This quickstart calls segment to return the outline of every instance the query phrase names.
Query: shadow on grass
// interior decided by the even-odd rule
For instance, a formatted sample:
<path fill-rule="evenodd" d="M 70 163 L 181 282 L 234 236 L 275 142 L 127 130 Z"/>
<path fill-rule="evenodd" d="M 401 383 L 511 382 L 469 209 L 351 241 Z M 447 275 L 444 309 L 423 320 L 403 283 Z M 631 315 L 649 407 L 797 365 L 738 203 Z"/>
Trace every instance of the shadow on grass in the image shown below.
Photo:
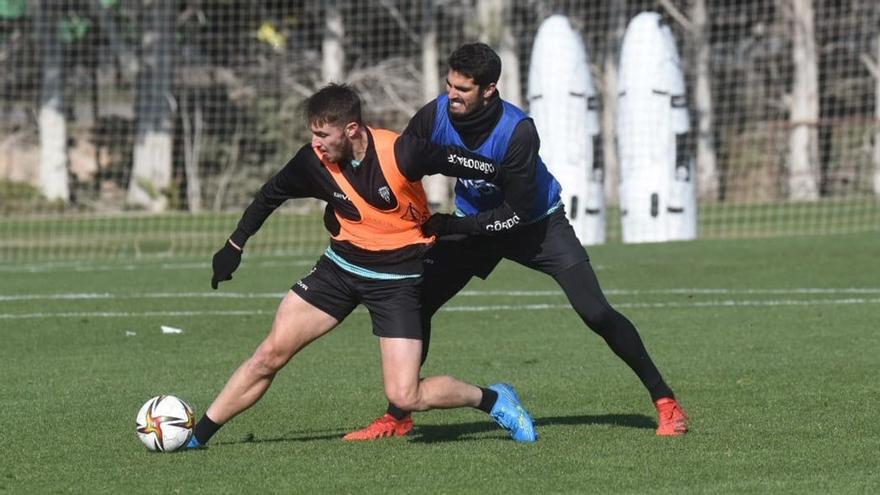
<path fill-rule="evenodd" d="M 299 442 L 322 441 L 340 439 L 348 431 L 334 429 L 330 430 L 294 431 L 280 437 L 270 438 L 257 438 L 251 433 L 239 440 L 231 440 L 215 442 L 210 443 L 211 446 L 237 445 L 248 444 L 274 443 L 285 442 Z"/>
<path fill-rule="evenodd" d="M 484 421 L 441 425 L 419 424 L 417 418 L 415 427 L 408 437 L 410 442 L 421 443 L 430 443 L 484 440 L 473 436 L 496 431 L 501 432 L 500 427 L 487 417 Z M 606 425 L 644 429 L 654 429 L 656 425 L 655 419 L 639 414 L 602 414 L 600 415 L 587 415 L 544 417 L 536 418 L 535 423 L 540 436 L 540 428 L 546 426 L 569 425 L 581 426 L 598 425 Z M 257 439 L 250 433 L 241 440 L 223 441 L 211 443 L 218 446 L 254 443 L 301 442 L 340 440 L 349 430 L 334 429 L 318 430 L 293 431 L 281 437 Z M 504 435 L 503 440 L 509 439 Z"/>
<path fill-rule="evenodd" d="M 477 434 L 502 430 L 489 417 L 485 421 L 447 425 L 432 425 L 418 424 L 410 435 L 413 442 L 432 443 L 454 441 L 463 441 L 476 440 L 472 438 L 462 438 Z M 637 414 L 603 414 L 601 415 L 588 415 L 545 417 L 536 418 L 535 423 L 539 436 L 542 426 L 571 425 L 587 426 L 592 425 L 607 425 L 646 429 L 656 429 L 656 422 L 648 416 Z M 508 440 L 505 434 L 504 439 Z"/>

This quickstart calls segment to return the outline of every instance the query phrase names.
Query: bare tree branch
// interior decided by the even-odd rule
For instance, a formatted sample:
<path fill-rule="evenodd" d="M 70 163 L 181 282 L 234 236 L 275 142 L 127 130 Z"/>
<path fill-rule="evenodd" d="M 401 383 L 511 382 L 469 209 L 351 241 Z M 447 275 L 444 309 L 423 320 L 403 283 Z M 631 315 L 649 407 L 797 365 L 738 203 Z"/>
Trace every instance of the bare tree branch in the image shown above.
<path fill-rule="evenodd" d="M 380 0 L 380 4 L 386 9 L 391 17 L 395 20 L 398 25 L 407 35 L 414 44 L 420 44 L 421 39 L 409 26 L 398 9 L 388 0 Z"/>
<path fill-rule="evenodd" d="M 679 10 L 670 0 L 658 0 L 659 4 L 666 9 L 669 14 L 690 33 L 693 34 L 695 30 L 693 23 L 688 19 L 686 15 Z"/>
<path fill-rule="evenodd" d="M 874 78 L 880 80 L 880 64 L 868 54 L 864 53 L 860 54 L 860 59 Z"/>

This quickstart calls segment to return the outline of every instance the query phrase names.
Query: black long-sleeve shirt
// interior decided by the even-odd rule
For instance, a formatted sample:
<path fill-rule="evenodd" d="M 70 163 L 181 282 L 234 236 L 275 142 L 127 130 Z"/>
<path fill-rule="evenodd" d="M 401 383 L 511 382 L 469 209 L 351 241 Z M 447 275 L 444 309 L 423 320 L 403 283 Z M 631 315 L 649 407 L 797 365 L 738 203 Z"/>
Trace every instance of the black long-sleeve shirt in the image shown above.
<path fill-rule="evenodd" d="M 310 146 L 306 143 L 278 173 L 263 185 L 244 213 L 230 239 L 241 248 L 258 231 L 269 215 L 287 199 L 312 197 L 326 201 L 329 209 L 347 220 L 360 221 L 360 213 L 338 185 Z M 451 146 L 440 146 L 418 136 L 399 136 L 394 144 L 394 152 L 399 170 L 407 179 L 414 182 L 426 175 L 440 174 L 456 177 L 489 180 L 495 179 L 497 169 L 493 162 L 470 151 Z M 397 199 L 382 172 L 371 133 L 367 130 L 369 140 L 365 155 L 358 166 L 340 164 L 344 177 L 367 203 L 382 210 L 393 209 L 397 204 Z M 334 251 L 350 263 L 384 273 L 421 273 L 421 256 L 427 245 L 414 245 L 391 251 L 369 251 L 347 242 L 330 240 Z"/>
<path fill-rule="evenodd" d="M 503 171 L 503 203 L 494 209 L 482 212 L 475 216 L 476 227 L 480 232 L 489 233 L 497 231 L 497 225 L 507 226 L 503 230 L 515 229 L 531 220 L 529 216 L 539 195 L 538 184 L 536 174 L 540 141 L 537 131 L 531 119 L 525 119 L 517 124 L 512 135 L 507 152 L 499 165 Z M 466 146 L 472 150 L 478 148 L 491 134 L 500 119 L 503 110 L 500 97 L 496 96 L 487 106 L 465 120 L 452 118 L 451 122 L 458 132 Z M 447 111 L 446 107 L 439 110 L 436 98 L 424 106 L 413 116 L 403 134 L 427 139 L 431 137 L 437 111 Z"/>

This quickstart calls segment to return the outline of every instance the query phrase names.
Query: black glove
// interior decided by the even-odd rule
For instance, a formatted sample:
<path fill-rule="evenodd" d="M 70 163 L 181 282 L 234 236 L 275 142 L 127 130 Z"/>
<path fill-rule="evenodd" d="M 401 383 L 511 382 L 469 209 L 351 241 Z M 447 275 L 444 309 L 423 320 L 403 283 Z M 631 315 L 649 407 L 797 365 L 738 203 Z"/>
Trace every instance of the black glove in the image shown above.
<path fill-rule="evenodd" d="M 232 274 L 237 268 L 241 261 L 242 252 L 234 246 L 228 240 L 223 247 L 214 254 L 212 262 L 213 273 L 211 285 L 214 290 L 218 289 L 218 282 L 232 280 Z"/>
<path fill-rule="evenodd" d="M 476 234 L 480 232 L 475 217 L 471 216 L 460 217 L 456 215 L 437 213 L 431 216 L 421 227 L 423 234 L 427 236 L 435 235 L 440 236 L 452 234 Z"/>

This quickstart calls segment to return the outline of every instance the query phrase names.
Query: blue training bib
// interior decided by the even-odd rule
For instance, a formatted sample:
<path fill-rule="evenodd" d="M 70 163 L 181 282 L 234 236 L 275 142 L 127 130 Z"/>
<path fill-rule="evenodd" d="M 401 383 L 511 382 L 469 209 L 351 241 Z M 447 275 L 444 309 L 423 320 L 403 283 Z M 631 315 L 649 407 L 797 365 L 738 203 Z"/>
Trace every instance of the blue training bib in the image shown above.
<path fill-rule="evenodd" d="M 502 99 L 503 111 L 502 116 L 489 137 L 477 149 L 471 149 L 466 146 L 450 120 L 448 113 L 448 98 L 445 94 L 438 97 L 435 120 L 431 140 L 438 144 L 458 146 L 492 159 L 500 166 L 507 152 L 509 144 L 516 126 L 523 120 L 529 118 L 523 111 Z M 503 201 L 503 194 L 497 186 L 484 180 L 458 179 L 455 188 L 455 204 L 457 209 L 466 215 L 475 215 L 481 212 L 493 209 L 501 205 Z M 543 217 L 557 208 L 560 203 L 561 186 L 539 157 L 536 165 L 536 179 L 538 183 L 539 195 L 537 203 L 525 222 L 533 221 Z"/>

